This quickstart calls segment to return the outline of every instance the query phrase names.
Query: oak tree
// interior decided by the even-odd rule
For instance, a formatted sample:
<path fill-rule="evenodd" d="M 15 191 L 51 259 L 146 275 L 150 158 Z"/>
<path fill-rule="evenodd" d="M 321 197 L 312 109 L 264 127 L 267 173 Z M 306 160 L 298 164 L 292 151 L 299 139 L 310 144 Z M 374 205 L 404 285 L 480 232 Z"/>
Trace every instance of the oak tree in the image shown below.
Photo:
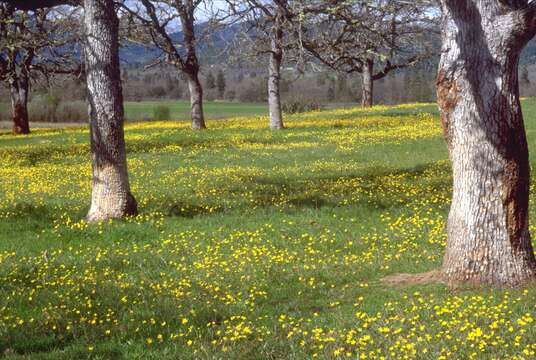
<path fill-rule="evenodd" d="M 439 69 L 437 92 L 443 127 L 453 167 L 453 198 L 447 225 L 448 241 L 443 266 L 444 277 L 451 283 L 470 283 L 500 286 L 517 286 L 535 278 L 536 264 L 529 231 L 528 214 L 530 168 L 527 142 L 519 98 L 518 69 L 520 53 L 536 32 L 536 2 L 523 0 L 442 0 L 443 19 L 442 24 L 443 49 Z"/>
<path fill-rule="evenodd" d="M 39 80 L 49 80 L 51 75 L 75 73 L 79 75 L 81 71 L 74 49 L 74 45 L 78 35 L 72 28 L 76 29 L 77 20 L 74 14 L 69 11 L 63 12 L 50 9 L 20 10 L 7 3 L 0 3 L 0 81 L 6 82 L 10 91 L 12 108 L 13 134 L 28 134 L 30 130 L 28 108 L 29 93 L 31 84 Z"/>
<path fill-rule="evenodd" d="M 429 58 L 435 54 L 434 33 L 436 29 L 437 9 L 434 8 L 435 2 L 427 0 L 408 1 L 400 0 L 350 1 L 325 0 L 301 0 L 300 40 L 304 48 L 323 64 L 343 74 L 360 73 L 362 78 L 362 86 L 361 103 L 363 107 L 373 106 L 373 89 L 374 82 L 383 78 L 393 71 L 410 66 Z"/>
<path fill-rule="evenodd" d="M 22 9 L 31 10 L 63 4 L 76 5 L 84 5 L 84 29 L 83 44 L 87 81 L 90 122 L 90 136 L 92 163 L 92 189 L 91 206 L 87 216 L 88 221 L 95 222 L 137 214 L 137 202 L 131 193 L 127 167 L 124 133 L 124 115 L 119 56 L 119 23 L 116 6 L 113 0 L 102 0 L 64 1 L 56 0 L 34 1 L 13 1 L 3 1 Z"/>
<path fill-rule="evenodd" d="M 250 48 L 250 53 L 258 55 L 268 54 L 268 78 L 267 82 L 268 92 L 268 102 L 270 122 L 270 129 L 275 130 L 284 129 L 281 95 L 281 70 L 286 50 L 294 45 L 292 36 L 294 25 L 293 1 L 287 0 L 272 0 L 268 1 L 256 0 L 247 0 L 243 1 L 233 0 L 227 0 L 232 14 L 242 20 L 243 37 L 240 46 L 240 53 L 244 53 L 244 47 Z"/>
<path fill-rule="evenodd" d="M 133 21 L 133 26 L 130 32 L 132 40 L 142 44 L 154 46 L 161 51 L 161 55 L 154 64 L 166 63 L 175 67 L 186 76 L 190 93 L 192 128 L 198 130 L 206 128 L 203 107 L 203 88 L 199 78 L 200 64 L 197 53 L 198 35 L 196 16 L 201 9 L 203 5 L 209 5 L 211 1 L 205 0 L 140 0 L 132 3 L 124 2 L 123 8 Z M 177 33 L 176 20 L 180 23 L 181 37 L 173 36 Z"/>

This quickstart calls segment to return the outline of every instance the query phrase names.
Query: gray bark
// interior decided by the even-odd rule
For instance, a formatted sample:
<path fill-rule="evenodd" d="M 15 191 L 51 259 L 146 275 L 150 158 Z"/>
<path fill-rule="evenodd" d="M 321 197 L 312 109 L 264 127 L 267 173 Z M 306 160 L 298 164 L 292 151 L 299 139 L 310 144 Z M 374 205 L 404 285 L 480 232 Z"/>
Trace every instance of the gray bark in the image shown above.
<path fill-rule="evenodd" d="M 85 30 L 85 41 L 84 48 L 86 65 L 89 109 L 92 164 L 93 171 L 91 207 L 87 216 L 88 221 L 93 222 L 133 215 L 137 213 L 137 204 L 130 191 L 127 167 L 123 125 L 123 118 L 124 114 L 118 51 L 118 20 L 114 7 L 113 0 L 85 0 Z"/>
<path fill-rule="evenodd" d="M 276 23 L 276 27 L 274 37 L 271 42 L 271 47 L 269 63 L 268 92 L 268 98 L 270 121 L 270 128 L 273 130 L 279 130 L 284 129 L 282 114 L 280 88 L 281 70 L 281 66 L 283 54 L 283 51 L 281 47 L 282 36 L 283 36 L 281 28 Z"/>
<path fill-rule="evenodd" d="M 187 74 L 191 104 L 192 129 L 197 130 L 206 129 L 203 107 L 203 91 L 201 83 L 199 80 L 199 71 L 200 67 L 196 52 L 196 43 L 194 23 L 195 21 L 194 13 L 196 7 L 191 3 L 187 6 L 182 6 L 178 8 L 181 22 L 186 52 L 186 57 L 183 66 L 183 71 Z"/>
<path fill-rule="evenodd" d="M 453 190 L 452 203 L 447 225 L 448 241 L 443 264 L 443 275 L 450 284 L 467 283 L 500 286 L 517 286 L 535 278 L 536 264 L 528 228 L 528 210 L 529 168 L 527 143 L 519 99 L 517 71 L 520 52 L 534 33 L 533 26 L 528 24 L 525 13 L 510 9 L 498 1 L 466 1 L 442 0 L 444 14 L 443 25 L 443 48 L 437 85 L 438 99 L 444 131 L 453 168 Z"/>
<path fill-rule="evenodd" d="M 13 126 L 12 130 L 13 134 L 29 134 L 30 132 L 28 112 L 28 94 L 29 82 L 27 76 L 21 74 L 20 78 L 10 80 L 10 91 L 12 107 L 12 114 Z"/>
<path fill-rule="evenodd" d="M 203 91 L 202 86 L 199 80 L 198 74 L 197 70 L 191 73 L 187 73 L 188 82 L 190 97 L 191 107 L 191 111 L 192 129 L 197 130 L 201 130 L 206 128 L 204 117 L 203 104 Z"/>
<path fill-rule="evenodd" d="M 372 59 L 368 59 L 363 63 L 362 76 L 362 107 L 373 107 L 373 80 L 374 62 Z"/>

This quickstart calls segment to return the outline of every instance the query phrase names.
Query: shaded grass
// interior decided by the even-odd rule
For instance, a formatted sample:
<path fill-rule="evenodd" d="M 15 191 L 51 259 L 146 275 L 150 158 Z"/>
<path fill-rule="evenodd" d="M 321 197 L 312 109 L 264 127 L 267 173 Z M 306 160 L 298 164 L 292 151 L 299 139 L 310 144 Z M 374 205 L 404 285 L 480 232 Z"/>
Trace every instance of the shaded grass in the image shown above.
<path fill-rule="evenodd" d="M 140 203 L 140 217 L 89 226 L 82 221 L 88 206 L 90 172 L 86 130 L 39 131 L 27 138 L 0 137 L 0 153 L 5 164 L 0 170 L 0 351 L 6 358 L 57 359 L 87 358 L 110 359 L 242 358 L 246 359 L 333 358 L 340 346 L 353 357 L 365 354 L 370 357 L 469 358 L 478 348 L 478 340 L 467 340 L 468 333 L 479 327 L 487 334 L 494 319 L 505 319 L 495 334 L 501 346 L 487 346 L 476 357 L 510 357 L 532 351 L 534 328 L 520 326 L 517 321 L 527 313 L 534 315 L 534 289 L 507 292 L 486 290 L 453 293 L 441 285 L 389 289 L 378 281 L 388 273 L 428 271 L 440 265 L 445 238 L 444 227 L 451 188 L 450 169 L 437 118 L 419 115 L 432 112 L 429 106 L 404 108 L 333 111 L 291 117 L 289 130 L 273 133 L 265 129 L 265 119 L 211 123 L 213 130 L 194 133 L 181 124 L 161 123 L 126 127 L 132 188 Z M 524 104 L 531 151 L 535 151 L 536 108 L 530 100 Z M 351 345 L 346 338 L 352 329 L 375 340 Z M 458 317 L 437 315 L 436 306 L 451 309 Z M 500 340 L 513 345 L 520 334 L 519 346 L 504 347 Z M 355 314 L 366 313 L 367 325 Z M 415 137 L 415 132 L 424 127 L 430 130 Z M 389 328 L 389 336 L 379 331 L 384 327 Z M 532 200 L 530 214 L 536 214 Z"/>

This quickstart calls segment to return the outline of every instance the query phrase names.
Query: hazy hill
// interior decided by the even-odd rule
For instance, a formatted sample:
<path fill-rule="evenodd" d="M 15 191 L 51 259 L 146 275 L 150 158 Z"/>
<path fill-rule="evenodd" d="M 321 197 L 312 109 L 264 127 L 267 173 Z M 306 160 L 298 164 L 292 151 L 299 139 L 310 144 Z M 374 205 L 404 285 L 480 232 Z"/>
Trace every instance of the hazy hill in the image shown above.
<path fill-rule="evenodd" d="M 221 28 L 203 42 L 199 47 L 199 58 L 203 64 L 210 64 L 228 61 L 228 56 L 224 50 L 235 37 L 237 33 L 240 29 L 241 25 L 234 25 L 230 27 Z M 154 59 L 160 54 L 159 50 L 151 46 L 143 46 L 131 43 L 125 43 L 122 48 L 120 54 L 121 59 L 124 63 L 134 65 L 147 63 Z M 528 44 L 521 57 L 521 64 L 528 65 L 536 63 L 536 38 Z M 183 35 L 180 31 L 172 34 L 173 40 L 178 42 L 182 40 Z M 197 32 L 201 33 L 206 30 L 208 24 L 199 24 Z"/>

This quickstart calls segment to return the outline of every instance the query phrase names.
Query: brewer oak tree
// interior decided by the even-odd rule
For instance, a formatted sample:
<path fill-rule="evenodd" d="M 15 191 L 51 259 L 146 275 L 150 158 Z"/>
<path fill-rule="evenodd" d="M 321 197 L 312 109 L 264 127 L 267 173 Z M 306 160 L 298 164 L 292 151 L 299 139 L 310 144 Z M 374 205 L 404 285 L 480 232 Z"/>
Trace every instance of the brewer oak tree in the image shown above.
<path fill-rule="evenodd" d="M 92 163 L 92 185 L 91 206 L 87 216 L 88 221 L 93 222 L 103 221 L 113 218 L 120 218 L 137 213 L 137 203 L 130 190 L 124 135 L 124 115 L 119 56 L 119 23 L 116 6 L 113 0 L 100 0 L 66 1 L 56 0 L 34 1 L 13 1 L 5 1 L 21 9 L 31 10 L 64 4 L 73 5 L 84 5 L 84 29 L 83 44 L 87 82 L 90 123 L 90 136 Z"/>
<path fill-rule="evenodd" d="M 51 75 L 74 73 L 80 74 L 81 70 L 73 50 L 74 43 L 77 38 L 77 32 L 72 30 L 75 23 L 74 14 L 54 11 L 50 8 L 27 11 L 17 9 L 12 4 L 0 3 L 0 80 L 6 83 L 9 87 L 12 106 L 13 134 L 28 134 L 30 130 L 28 107 L 28 101 L 31 84 L 39 80 L 44 80 L 48 81 Z"/>
<path fill-rule="evenodd" d="M 203 88 L 199 78 L 200 66 L 196 46 L 198 45 L 196 23 L 196 14 L 204 4 L 208 4 L 209 0 L 141 0 L 133 3 L 124 2 L 123 7 L 133 21 L 133 26 L 130 32 L 131 40 L 144 44 L 154 46 L 160 50 L 162 55 L 154 64 L 166 63 L 175 67 L 186 76 L 190 94 L 192 129 L 199 130 L 206 128 L 203 107 Z M 178 32 L 174 22 L 179 21 L 182 34 L 181 39 L 173 36 Z"/>
<path fill-rule="evenodd" d="M 350 1 L 324 0 L 301 0 L 301 41 L 304 48 L 323 64 L 343 74 L 360 73 L 362 78 L 361 89 L 361 103 L 363 107 L 371 107 L 374 102 L 373 89 L 374 82 L 383 78 L 393 71 L 414 65 L 435 55 L 434 34 L 437 30 L 436 26 L 437 12 L 434 1 L 424 0 L 409 1 L 398 0 Z"/>
<path fill-rule="evenodd" d="M 288 54 L 288 49 L 294 45 L 292 35 L 294 26 L 293 22 L 295 17 L 293 10 L 293 1 L 285 0 L 272 0 L 268 1 L 256 0 L 227 0 L 232 14 L 242 20 L 242 35 L 239 42 L 239 52 L 243 55 L 244 49 L 248 49 L 252 56 L 268 55 L 268 76 L 267 83 L 268 93 L 269 125 L 272 130 L 279 130 L 284 129 L 284 124 L 282 111 L 281 90 L 282 67 L 285 55 Z"/>
<path fill-rule="evenodd" d="M 536 32 L 536 4 L 533 0 L 442 0 L 442 52 L 437 83 L 437 93 L 443 127 L 453 167 L 453 197 L 447 227 L 448 241 L 442 269 L 444 278 L 451 284 L 468 283 L 498 286 L 517 286 L 536 278 L 536 263 L 528 227 L 528 200 L 530 171 L 527 142 L 519 98 L 518 81 L 518 64 L 521 51 Z"/>
<path fill-rule="evenodd" d="M 119 22 L 113 0 L 84 0 L 84 51 L 86 66 L 89 109 L 92 164 L 93 169 L 91 206 L 87 218 L 90 222 L 102 221 L 112 218 L 120 218 L 137 213 L 137 202 L 131 193 L 127 168 L 127 164 L 123 125 L 124 121 L 124 112 L 119 57 L 119 42 L 118 38 Z"/>

